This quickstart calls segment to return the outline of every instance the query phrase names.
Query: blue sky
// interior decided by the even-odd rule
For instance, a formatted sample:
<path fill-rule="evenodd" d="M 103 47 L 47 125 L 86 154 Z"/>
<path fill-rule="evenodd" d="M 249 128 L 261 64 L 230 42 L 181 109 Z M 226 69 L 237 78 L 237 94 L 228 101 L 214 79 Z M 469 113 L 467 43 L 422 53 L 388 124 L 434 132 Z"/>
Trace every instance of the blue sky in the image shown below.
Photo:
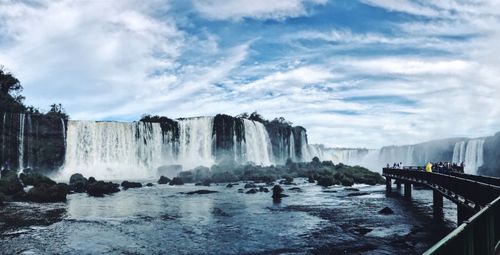
<path fill-rule="evenodd" d="M 16 1 L 0 0 L 0 63 L 22 81 L 28 103 L 44 108 L 53 102 L 61 102 L 73 119 L 114 120 L 129 121 L 138 119 L 144 113 L 159 114 L 174 118 L 224 113 L 235 115 L 244 112 L 258 111 L 267 118 L 282 117 L 307 128 L 310 142 L 339 147 L 361 147 L 376 148 L 384 145 L 415 143 L 438 138 L 461 136 L 473 137 L 491 135 L 500 129 L 500 2 L 492 0 L 451 0 L 441 1 L 369 0 L 348 1 L 302 0 L 273 1 L 267 0 L 164 0 L 142 1 L 137 0 L 79 1 Z"/>

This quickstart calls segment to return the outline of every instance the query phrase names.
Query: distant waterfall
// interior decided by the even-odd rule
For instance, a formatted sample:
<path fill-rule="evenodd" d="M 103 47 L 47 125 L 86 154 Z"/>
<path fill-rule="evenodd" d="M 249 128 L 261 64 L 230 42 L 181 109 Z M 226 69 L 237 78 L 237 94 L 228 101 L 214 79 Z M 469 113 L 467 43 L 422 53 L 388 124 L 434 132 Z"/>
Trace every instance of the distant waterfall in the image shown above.
<path fill-rule="evenodd" d="M 453 152 L 453 157 L 452 162 L 459 164 L 463 162 L 465 165 L 464 172 L 471 174 L 476 174 L 479 167 L 483 165 L 483 158 L 484 150 L 483 148 L 485 140 L 484 138 L 479 138 L 477 139 L 473 139 L 466 141 L 462 141 L 455 144 Z"/>
<path fill-rule="evenodd" d="M 179 120 L 180 136 L 179 141 L 180 145 L 179 154 L 179 163 L 181 163 L 188 169 L 201 165 L 210 166 L 215 162 L 212 151 L 214 141 L 212 133 L 213 125 L 213 117 L 199 117 L 195 118 L 183 119 Z"/>
<path fill-rule="evenodd" d="M 244 119 L 245 141 L 245 159 L 258 165 L 268 165 L 272 164 L 271 157 L 271 144 L 270 139 L 265 127 L 262 123 L 246 119 Z"/>
<path fill-rule="evenodd" d="M 290 157 L 294 162 L 297 161 L 296 151 L 295 146 L 295 138 L 293 132 L 290 133 L 289 144 L 289 153 Z"/>
<path fill-rule="evenodd" d="M 18 133 L 19 147 L 19 153 L 18 162 L 19 160 L 18 167 L 18 172 L 22 171 L 24 168 L 24 145 L 25 125 L 25 114 L 20 114 L 19 121 L 19 129 Z"/>

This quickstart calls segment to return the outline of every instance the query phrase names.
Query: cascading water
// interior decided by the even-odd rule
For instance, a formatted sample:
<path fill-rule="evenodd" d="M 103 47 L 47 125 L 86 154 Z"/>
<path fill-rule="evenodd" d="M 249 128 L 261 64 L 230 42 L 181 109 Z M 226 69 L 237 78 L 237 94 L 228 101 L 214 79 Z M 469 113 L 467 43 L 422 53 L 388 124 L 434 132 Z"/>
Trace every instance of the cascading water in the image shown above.
<path fill-rule="evenodd" d="M 62 175 L 65 177 L 77 172 L 83 173 L 86 176 L 93 176 L 99 178 L 109 179 L 132 178 L 147 178 L 155 175 L 153 169 L 165 163 L 173 163 L 173 159 L 165 152 L 171 151 L 171 148 L 165 148 L 163 141 L 163 136 L 160 124 L 156 123 L 135 122 L 131 123 L 107 122 L 75 121 L 69 121 L 68 123 L 66 155 L 64 169 Z"/>
<path fill-rule="evenodd" d="M 289 144 L 289 153 L 290 157 L 294 162 L 298 160 L 297 159 L 295 151 L 295 140 L 293 132 L 290 133 Z"/>
<path fill-rule="evenodd" d="M 21 172 L 24 168 L 24 148 L 25 120 L 25 114 L 20 114 L 19 119 L 19 129 L 18 134 L 19 148 L 19 157 L 18 162 L 19 160 L 18 167 L 18 172 Z"/>
<path fill-rule="evenodd" d="M 484 146 L 485 138 L 476 138 L 478 139 L 473 139 L 466 141 L 462 141 L 455 144 L 453 154 L 453 163 L 459 164 L 463 162 L 465 165 L 464 172 L 470 174 L 476 174 L 479 167 L 483 165 L 483 160 Z"/>
<path fill-rule="evenodd" d="M 214 144 L 214 138 L 212 134 L 214 120 L 213 117 L 198 117 L 179 120 L 179 130 L 180 134 L 179 141 L 179 161 L 185 168 L 190 169 L 200 165 L 207 166 L 211 166 L 215 161 L 212 151 Z"/>
<path fill-rule="evenodd" d="M 258 165 L 271 165 L 271 144 L 269 136 L 265 127 L 262 123 L 246 119 L 244 119 L 245 141 L 245 156 L 246 161 L 252 162 Z"/>

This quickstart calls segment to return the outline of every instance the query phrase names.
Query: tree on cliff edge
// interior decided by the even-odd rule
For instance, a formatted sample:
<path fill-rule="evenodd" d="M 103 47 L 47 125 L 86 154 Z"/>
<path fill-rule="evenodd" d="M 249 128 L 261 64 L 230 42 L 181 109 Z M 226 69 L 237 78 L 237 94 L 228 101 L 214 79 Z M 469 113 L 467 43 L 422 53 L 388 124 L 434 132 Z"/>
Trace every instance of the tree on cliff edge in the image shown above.
<path fill-rule="evenodd" d="M 23 89 L 18 79 L 13 76 L 10 72 L 5 71 L 3 66 L 0 66 L 0 110 L 8 112 L 25 112 L 26 108 L 23 103 L 24 98 L 21 94 Z"/>

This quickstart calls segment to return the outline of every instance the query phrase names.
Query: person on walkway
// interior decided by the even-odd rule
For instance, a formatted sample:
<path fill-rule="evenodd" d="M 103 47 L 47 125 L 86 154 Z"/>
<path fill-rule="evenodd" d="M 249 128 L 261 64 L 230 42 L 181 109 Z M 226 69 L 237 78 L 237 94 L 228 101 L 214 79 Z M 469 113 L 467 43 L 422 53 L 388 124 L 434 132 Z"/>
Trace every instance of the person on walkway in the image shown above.
<path fill-rule="evenodd" d="M 431 162 L 428 162 L 425 168 L 426 172 L 432 172 L 432 168 L 433 166 Z"/>

